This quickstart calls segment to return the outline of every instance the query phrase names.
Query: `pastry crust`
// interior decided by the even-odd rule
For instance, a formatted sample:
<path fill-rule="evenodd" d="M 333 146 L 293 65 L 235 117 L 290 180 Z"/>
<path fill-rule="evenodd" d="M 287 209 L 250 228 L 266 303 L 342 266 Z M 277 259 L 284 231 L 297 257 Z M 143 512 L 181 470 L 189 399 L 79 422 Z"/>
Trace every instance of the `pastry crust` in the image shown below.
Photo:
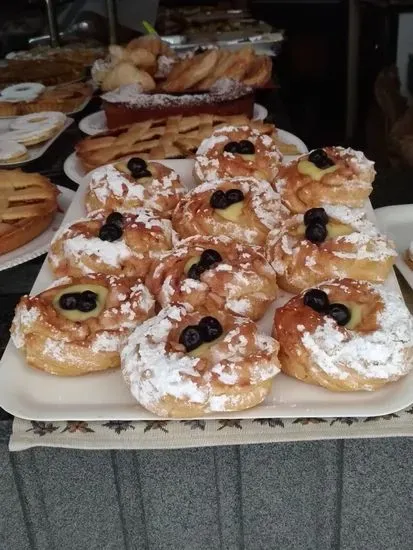
<path fill-rule="evenodd" d="M 239 242 L 257 246 L 264 246 L 269 231 L 277 227 L 288 214 L 287 210 L 282 206 L 279 195 L 273 190 L 268 182 L 252 178 L 229 178 L 220 180 L 205 182 L 189 192 L 179 202 L 172 217 L 172 224 L 182 239 L 194 235 L 227 236 Z M 233 220 L 223 218 L 209 203 L 214 192 L 220 190 L 225 192 L 231 189 L 238 189 L 242 191 L 244 198 L 242 210 L 237 218 Z"/>
<path fill-rule="evenodd" d="M 271 78 L 272 68 L 272 62 L 270 57 L 263 55 L 256 55 L 251 63 L 248 68 L 247 72 L 242 80 L 245 85 L 251 86 L 255 88 L 264 86 L 269 82 Z"/>
<path fill-rule="evenodd" d="M 141 87 L 143 92 L 148 92 L 154 90 L 156 86 L 155 82 L 149 73 L 136 67 L 129 61 L 122 61 L 112 68 L 109 71 L 103 78 L 101 85 L 102 91 L 109 91 L 117 88 L 123 85 L 132 84 L 137 84 Z"/>
<path fill-rule="evenodd" d="M 85 170 L 89 171 L 99 166 L 130 156 L 138 156 L 144 159 L 160 159 L 193 157 L 202 140 L 210 135 L 217 127 L 231 125 L 248 125 L 262 133 L 270 133 L 275 129 L 272 125 L 263 123 L 259 121 L 251 121 L 244 115 L 225 116 L 205 114 L 190 116 L 174 116 L 146 121 L 125 126 L 88 137 L 76 144 L 76 152 Z"/>
<path fill-rule="evenodd" d="M 254 55 L 253 49 L 249 46 L 246 46 L 237 51 L 233 52 L 224 49 L 220 50 L 216 50 L 218 54 L 218 59 L 212 71 L 195 86 L 196 90 L 208 90 L 214 85 L 216 81 L 222 78 L 230 79 L 240 83 L 243 79 L 253 61 Z"/>
<path fill-rule="evenodd" d="M 164 252 L 171 249 L 173 244 L 173 233 L 170 221 L 160 218 L 147 209 L 136 209 L 135 213 L 123 213 L 121 237 L 112 242 L 99 239 L 100 231 L 106 222 L 108 213 L 103 211 L 92 213 L 89 218 L 77 221 L 59 231 L 52 242 L 48 258 L 51 267 L 56 277 L 69 276 L 77 277 L 93 273 L 100 273 L 140 277 L 144 277 L 150 268 L 152 261 L 158 257 Z"/>
<path fill-rule="evenodd" d="M 31 241 L 45 230 L 52 222 L 58 206 L 57 202 L 58 190 L 47 178 L 35 173 L 24 173 L 20 169 L 14 170 L 0 170 L 0 255 L 9 252 Z"/>
<path fill-rule="evenodd" d="M 275 127 L 268 124 L 270 136 L 248 126 L 227 126 L 219 128 L 202 142 L 197 151 L 195 161 L 194 173 L 199 182 L 228 177 L 250 176 L 273 182 L 278 174 L 282 157 L 271 134 L 275 133 Z M 230 142 L 239 142 L 246 139 L 254 145 L 255 153 L 250 155 L 236 154 L 224 151 L 224 147 Z"/>
<path fill-rule="evenodd" d="M 162 86 L 162 89 L 167 92 L 178 92 L 193 87 L 207 76 L 216 65 L 219 57 L 218 50 L 209 50 L 193 57 L 188 58 L 173 66 L 165 81 Z"/>
<path fill-rule="evenodd" d="M 313 243 L 305 237 L 304 215 L 298 214 L 285 221 L 281 227 L 269 233 L 266 248 L 266 257 L 277 273 L 277 281 L 282 289 L 294 293 L 317 285 L 323 281 L 339 277 L 346 277 L 378 283 L 384 281 L 388 276 L 397 255 L 394 244 L 377 230 L 375 226 L 366 218 L 363 210 L 337 206 L 325 205 L 324 208 L 329 218 L 327 226 L 329 233 L 325 241 L 320 243 Z"/>
<path fill-rule="evenodd" d="M 175 303 L 185 303 L 197 308 L 203 305 L 208 308 L 213 308 L 257 320 L 263 316 L 270 303 L 276 298 L 277 293 L 276 274 L 263 256 L 250 246 L 238 243 L 226 237 L 211 237 L 193 236 L 178 243 L 172 251 L 164 254 L 158 261 L 154 262 L 146 280 L 146 284 L 162 307 Z M 199 280 L 188 278 L 187 265 L 193 260 L 199 259 L 204 251 L 212 249 L 220 254 L 222 261 L 213 265 L 201 274 Z"/>
<path fill-rule="evenodd" d="M 70 113 L 77 110 L 93 93 L 93 89 L 89 84 L 77 82 L 77 83 L 66 84 L 53 87 L 47 88 L 41 93 L 37 99 L 27 102 L 21 102 L 19 105 L 19 114 L 22 115 L 33 113 L 46 112 L 53 112 Z"/>
<path fill-rule="evenodd" d="M 135 399 L 145 408 L 159 416 L 188 418 L 214 412 L 237 411 L 252 407 L 262 402 L 270 391 L 272 378 L 280 371 L 277 356 L 279 344 L 269 336 L 258 333 L 257 326 L 249 319 L 237 317 L 221 312 L 193 311 L 182 305 L 173 305 L 164 309 L 154 318 L 144 323 L 132 333 L 121 355 L 122 373 Z M 204 315 L 213 315 L 223 326 L 223 335 L 209 345 L 201 357 L 195 357 L 186 352 L 179 340 L 182 330 L 189 325 L 197 324 Z"/>
<path fill-rule="evenodd" d="M 151 172 L 152 176 L 138 179 L 134 178 L 127 167 L 127 162 L 119 162 L 104 166 L 96 170 L 91 177 L 85 201 L 86 209 L 89 212 L 100 209 L 111 211 L 120 208 L 124 211 L 134 212 L 138 207 L 146 207 L 163 217 L 170 217 L 179 200 L 183 195 L 185 191 L 177 174 L 165 165 L 155 162 L 147 162 L 147 170 Z"/>
<path fill-rule="evenodd" d="M 334 391 L 376 390 L 388 383 L 394 381 L 407 374 L 413 366 L 413 320 L 400 295 L 387 290 L 383 286 L 347 279 L 343 279 L 321 284 L 317 287 L 327 293 L 330 303 L 343 303 L 348 305 L 353 312 L 359 307 L 359 322 L 352 330 L 338 325 L 332 317 L 317 312 L 303 303 L 304 293 L 293 298 L 284 306 L 276 311 L 274 321 L 273 334 L 280 342 L 280 352 L 279 356 L 282 372 L 308 383 L 318 385 Z"/>
<path fill-rule="evenodd" d="M 11 336 L 16 347 L 23 352 L 29 365 L 55 375 L 76 376 L 98 371 L 120 367 L 119 348 L 131 330 L 154 314 L 154 300 L 145 286 L 134 278 L 107 276 L 100 274 L 73 279 L 66 278 L 56 282 L 53 286 L 36 296 L 23 296 L 17 306 L 11 330 Z M 68 319 L 58 310 L 54 301 L 57 295 L 63 293 L 66 288 L 69 293 L 74 284 L 95 289 L 96 285 L 107 293 L 99 315 L 76 321 Z"/>
<path fill-rule="evenodd" d="M 325 147 L 324 150 L 337 168 L 332 172 L 326 172 L 319 181 L 308 175 L 299 172 L 299 163 L 308 160 L 308 155 L 304 155 L 282 168 L 275 183 L 276 188 L 280 193 L 284 203 L 292 212 L 302 213 L 311 208 L 325 204 L 340 205 L 356 208 L 362 207 L 372 190 L 372 183 L 375 177 L 374 163 L 368 160 L 363 153 L 350 148 L 336 147 Z"/>

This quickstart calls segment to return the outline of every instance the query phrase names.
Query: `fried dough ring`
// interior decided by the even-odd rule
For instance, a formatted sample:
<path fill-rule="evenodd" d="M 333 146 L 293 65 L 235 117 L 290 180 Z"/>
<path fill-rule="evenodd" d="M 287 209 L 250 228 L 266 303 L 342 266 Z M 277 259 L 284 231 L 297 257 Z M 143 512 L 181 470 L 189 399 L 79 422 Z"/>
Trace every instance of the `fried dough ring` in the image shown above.
<path fill-rule="evenodd" d="M 277 193 L 275 193 L 268 182 L 251 178 L 228 178 L 211 182 L 207 182 L 195 188 L 182 198 L 175 209 L 172 219 L 173 226 L 182 239 L 194 235 L 227 236 L 239 242 L 257 246 L 263 246 L 270 230 L 278 226 L 288 213 L 282 206 Z M 238 219 L 234 221 L 222 218 L 210 205 L 210 200 L 213 193 L 218 190 L 226 191 L 230 189 L 240 189 L 244 196 L 244 206 Z"/>
<path fill-rule="evenodd" d="M 325 206 L 325 210 L 329 217 L 328 227 L 339 228 L 340 234 L 328 237 L 324 242 L 316 244 L 305 238 L 303 217 L 300 213 L 285 221 L 281 227 L 269 233 L 266 248 L 266 257 L 277 273 L 277 280 L 281 288 L 289 292 L 298 293 L 306 288 L 313 287 L 326 280 L 341 276 L 378 283 L 383 282 L 388 276 L 397 255 L 393 243 L 378 231 L 376 227 L 366 218 L 363 210 L 341 207 Z"/>
<path fill-rule="evenodd" d="M 337 167 L 336 171 L 324 174 L 319 182 L 308 175 L 304 175 L 298 171 L 298 164 L 302 161 L 308 159 L 308 155 L 304 155 L 282 168 L 275 183 L 276 188 L 280 193 L 284 203 L 292 212 L 302 213 L 309 209 L 323 204 L 342 205 L 353 208 L 362 207 L 372 191 L 372 183 L 375 176 L 374 163 L 368 160 L 363 153 L 350 148 L 336 147 L 327 147 L 323 149 L 333 161 Z"/>
<path fill-rule="evenodd" d="M 36 296 L 23 296 L 17 306 L 11 330 L 11 335 L 14 343 L 24 354 L 29 365 L 55 375 L 76 376 L 112 368 L 118 368 L 120 364 L 119 350 L 122 342 L 133 328 L 154 314 L 154 301 L 146 287 L 134 278 L 107 276 L 100 274 L 86 276 L 76 279 L 66 279 L 59 281 L 55 285 Z M 72 321 L 60 314 L 53 304 L 56 294 L 65 289 L 79 284 L 84 285 L 98 285 L 108 290 L 103 309 L 97 317 L 91 317 L 82 321 Z"/>
<path fill-rule="evenodd" d="M 263 316 L 270 303 L 276 298 L 277 293 L 276 274 L 262 255 L 248 245 L 237 243 L 226 237 L 193 236 L 178 243 L 172 251 L 164 254 L 159 260 L 153 263 L 152 268 L 146 279 L 146 284 L 162 307 L 175 303 L 188 303 L 195 308 L 203 306 L 229 311 L 231 314 L 244 316 L 257 320 Z M 194 258 L 199 258 L 206 249 L 213 249 L 221 255 L 222 261 L 201 274 L 200 280 L 189 279 L 185 269 L 187 262 Z"/>
<path fill-rule="evenodd" d="M 413 368 L 413 320 L 400 295 L 386 289 L 382 286 L 348 279 L 343 279 L 320 284 L 318 288 L 326 292 L 330 303 L 352 303 L 361 309 L 361 320 L 354 329 L 339 326 L 333 318 L 315 311 L 303 302 L 304 293 L 294 297 L 275 313 L 273 334 L 280 342 L 280 358 L 282 372 L 307 383 L 318 385 L 333 391 L 377 390 L 387 383 L 394 381 L 407 374 Z"/>
<path fill-rule="evenodd" d="M 137 208 L 134 213 L 123 213 L 122 236 L 114 242 L 102 241 L 99 237 L 99 231 L 106 222 L 107 212 L 99 211 L 91 214 L 89 218 L 76 221 L 59 232 L 52 241 L 48 258 L 50 267 L 57 277 L 68 276 L 78 277 L 91 273 L 100 273 L 140 277 L 144 277 L 150 268 L 152 261 L 162 253 L 172 248 L 173 234 L 170 221 L 158 217 L 150 211 L 142 208 Z"/>
<path fill-rule="evenodd" d="M 215 311 L 202 310 L 193 312 L 181 305 L 173 305 L 164 309 L 155 317 L 145 323 L 132 334 L 122 352 L 122 372 L 132 394 L 141 405 L 156 415 L 168 417 L 192 417 L 218 411 L 237 411 L 252 407 L 262 402 L 270 391 L 272 378 L 279 372 L 277 354 L 279 346 L 273 338 L 257 332 L 257 326 L 250 320 Z M 194 357 L 187 353 L 183 345 L 179 343 L 179 337 L 185 326 L 197 324 L 204 315 L 212 315 L 220 321 L 224 331 L 222 337 L 211 343 L 201 358 Z"/>

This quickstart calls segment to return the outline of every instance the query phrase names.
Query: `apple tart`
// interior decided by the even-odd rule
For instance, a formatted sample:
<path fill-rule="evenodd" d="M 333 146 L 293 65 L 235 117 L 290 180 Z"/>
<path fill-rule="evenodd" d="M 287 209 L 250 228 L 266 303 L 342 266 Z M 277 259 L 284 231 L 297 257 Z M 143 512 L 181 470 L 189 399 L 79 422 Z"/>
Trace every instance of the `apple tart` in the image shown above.
<path fill-rule="evenodd" d="M 119 367 L 120 361 L 119 353 L 121 345 L 131 331 L 138 325 L 154 314 L 154 300 L 146 287 L 135 278 L 109 276 L 98 274 L 73 279 L 67 278 L 55 282 L 53 286 L 35 296 L 23 296 L 17 306 L 11 330 L 11 336 L 14 343 L 24 354 L 29 365 L 55 375 L 75 376 Z"/>
<path fill-rule="evenodd" d="M 317 149 L 282 167 L 274 186 L 281 195 L 284 204 L 293 212 L 302 213 L 311 208 L 321 206 L 325 204 L 342 205 L 354 208 L 362 207 L 372 190 L 372 183 L 375 177 L 374 163 L 368 160 L 362 152 L 337 146 Z"/>
<path fill-rule="evenodd" d="M 275 312 L 273 335 L 280 341 L 280 352 L 279 357 L 282 371 L 286 374 L 308 383 L 318 385 L 333 391 L 377 390 L 389 382 L 395 381 L 408 373 L 413 368 L 413 319 L 401 296 L 379 285 L 348 279 L 343 279 L 323 283 L 296 296 Z"/>
<path fill-rule="evenodd" d="M 137 402 L 156 415 L 167 417 L 192 417 L 214 412 L 237 411 L 252 407 L 262 402 L 271 390 L 272 379 L 280 371 L 277 355 L 279 347 L 278 342 L 269 336 L 258 332 L 257 326 L 250 319 L 233 316 L 223 311 L 193 310 L 190 306 L 172 305 L 161 310 L 157 316 L 145 322 L 131 334 L 121 354 L 121 365 L 123 376 Z"/>
<path fill-rule="evenodd" d="M 388 276 L 397 255 L 394 244 L 377 230 L 375 226 L 366 218 L 363 210 L 327 205 L 323 208 L 312 208 L 303 215 L 298 214 L 285 221 L 281 227 L 269 232 L 266 248 L 267 258 L 277 273 L 277 279 L 281 288 L 290 292 L 296 293 L 330 279 L 346 277 L 378 283 L 384 281 Z"/>
<path fill-rule="evenodd" d="M 202 305 L 257 320 L 263 316 L 270 303 L 276 298 L 277 292 L 276 275 L 274 270 L 260 253 L 250 246 L 236 242 L 227 237 L 193 236 L 179 242 L 172 251 L 165 253 L 159 260 L 154 262 L 146 280 L 146 284 L 162 307 L 175 303 L 189 304 L 196 308 Z"/>

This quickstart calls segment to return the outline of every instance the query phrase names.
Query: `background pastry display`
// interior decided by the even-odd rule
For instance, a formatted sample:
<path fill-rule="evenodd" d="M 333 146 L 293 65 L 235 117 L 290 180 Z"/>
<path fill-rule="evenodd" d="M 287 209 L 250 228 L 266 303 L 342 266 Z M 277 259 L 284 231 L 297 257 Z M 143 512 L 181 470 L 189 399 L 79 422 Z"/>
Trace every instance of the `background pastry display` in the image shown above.
<path fill-rule="evenodd" d="M 243 115 L 224 117 L 213 115 L 200 115 L 187 117 L 179 116 L 147 121 L 130 125 L 111 131 L 99 133 L 88 137 L 76 144 L 76 153 L 86 171 L 90 171 L 97 167 L 128 156 L 136 156 L 146 160 L 193 157 L 203 139 L 210 136 L 214 130 L 221 126 L 232 125 L 247 125 L 263 134 L 274 134 L 274 126 L 258 121 L 251 121 Z"/>
<path fill-rule="evenodd" d="M 20 170 L 0 170 L 0 255 L 15 249 L 31 241 L 45 230 L 51 223 L 58 208 L 57 199 L 58 192 L 55 186 L 45 177 L 35 173 L 29 174 L 25 173 Z"/>
<path fill-rule="evenodd" d="M 137 84 L 142 92 L 151 92 L 155 90 L 171 93 L 200 90 L 201 91 L 209 90 L 218 80 L 225 77 L 252 87 L 256 88 L 265 86 L 270 80 L 272 67 L 271 59 L 264 55 L 257 55 L 251 46 L 246 46 L 236 51 L 214 48 L 201 52 L 196 52 L 180 57 L 164 42 L 158 36 L 145 36 L 133 40 L 124 47 L 116 45 L 110 46 L 108 59 L 104 60 L 97 60 L 92 67 L 92 76 L 96 84 L 100 86 L 103 91 L 109 91 L 130 84 Z"/>
<path fill-rule="evenodd" d="M 77 83 L 58 85 L 60 86 L 47 87 L 34 83 L 27 82 L 7 87 L 2 90 L 0 94 L 0 116 L 17 116 L 46 111 L 56 111 L 64 113 L 69 113 L 75 111 L 83 105 L 87 99 L 92 96 L 93 90 L 89 84 L 85 83 Z"/>

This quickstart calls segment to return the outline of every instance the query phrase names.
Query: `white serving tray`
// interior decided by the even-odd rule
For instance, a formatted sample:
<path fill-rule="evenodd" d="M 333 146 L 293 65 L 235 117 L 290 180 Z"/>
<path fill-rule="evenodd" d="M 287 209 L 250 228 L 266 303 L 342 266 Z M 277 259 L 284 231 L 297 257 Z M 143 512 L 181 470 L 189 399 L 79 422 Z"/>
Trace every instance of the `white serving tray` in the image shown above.
<path fill-rule="evenodd" d="M 59 132 L 50 139 L 44 142 L 34 146 L 27 146 L 28 156 L 23 160 L 17 162 L 11 163 L 4 163 L 0 162 L 0 167 L 7 168 L 15 168 L 21 166 L 37 159 L 41 157 L 61 134 L 73 123 L 73 119 L 67 116 L 64 125 Z M 9 125 L 12 119 L 8 119 L 7 127 L 4 125 L 5 121 L 2 121 L 3 125 L 0 128 L 0 139 L 2 134 L 8 131 Z"/>
<path fill-rule="evenodd" d="M 46 230 L 33 240 L 22 246 L 5 254 L 0 255 L 0 271 L 2 271 L 29 261 L 47 252 L 51 241 L 55 233 L 60 226 L 73 198 L 75 192 L 67 188 L 57 186 L 60 192 L 58 202 L 60 210 L 56 214 L 50 226 Z"/>
<path fill-rule="evenodd" d="M 413 204 L 397 205 L 380 208 L 375 210 L 375 214 L 377 218 L 377 224 L 382 231 L 392 238 L 395 243 L 397 251 L 399 255 L 396 261 L 396 266 L 413 290 L 413 272 L 404 261 L 405 253 L 413 239 Z"/>
<path fill-rule="evenodd" d="M 106 120 L 105 112 L 101 110 L 84 117 L 79 123 L 79 129 L 83 132 L 88 135 L 94 135 L 98 133 L 103 132 L 108 130 Z M 268 114 L 268 110 L 263 106 L 254 102 L 253 120 L 264 120 Z"/>
<path fill-rule="evenodd" d="M 35 420 L 145 420 L 158 418 L 138 405 L 129 392 L 120 371 L 106 372 L 78 377 L 56 377 L 28 367 L 22 354 L 9 342 L 0 365 L 0 405 L 15 416 Z M 261 405 L 249 410 L 231 413 L 217 413 L 206 417 L 211 419 L 242 418 L 334 417 L 341 416 L 350 417 L 383 415 L 405 408 L 413 402 L 413 372 L 401 380 L 375 392 L 335 393 L 319 387 L 309 385 L 280 374 L 275 377 L 271 393 Z M 66 215 L 64 224 L 84 216 L 84 198 L 89 174 L 80 187 Z M 162 162 L 176 170 L 180 175 L 184 184 L 189 188 L 193 186 L 192 174 L 193 160 L 171 160 Z M 41 269 L 32 291 L 34 295 L 46 288 L 54 280 L 46 262 Z M 270 331 L 275 307 L 284 303 L 290 295 L 284 293 L 268 311 L 265 317 L 259 324 L 266 333 Z M 398 291 L 398 285 L 393 272 L 385 284 Z M 367 202 L 366 209 L 370 218 L 375 219 L 371 206 Z"/>
<path fill-rule="evenodd" d="M 67 177 L 76 183 L 81 184 L 86 175 L 86 174 L 76 153 L 77 152 L 72 152 L 66 159 L 64 163 L 63 169 Z M 277 132 L 280 139 L 287 144 L 291 144 L 295 145 L 301 154 L 308 152 L 308 148 L 303 141 L 293 134 L 284 130 L 277 129 Z M 295 159 L 298 155 L 285 155 L 283 159 L 283 163 L 287 163 Z"/>

